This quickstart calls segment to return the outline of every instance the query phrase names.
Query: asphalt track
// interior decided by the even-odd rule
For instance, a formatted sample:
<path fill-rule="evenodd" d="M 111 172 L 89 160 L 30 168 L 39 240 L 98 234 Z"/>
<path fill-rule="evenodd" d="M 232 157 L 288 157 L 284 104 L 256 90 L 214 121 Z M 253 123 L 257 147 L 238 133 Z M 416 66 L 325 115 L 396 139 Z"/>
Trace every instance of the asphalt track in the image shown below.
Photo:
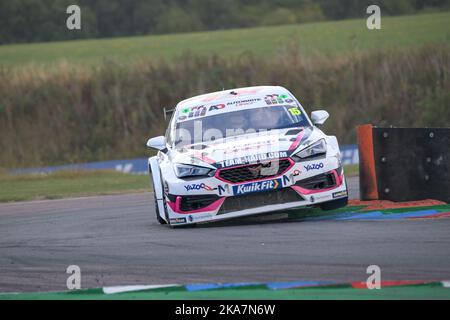
<path fill-rule="evenodd" d="M 381 266 L 382 280 L 450 280 L 450 219 L 428 220 L 366 221 L 291 221 L 279 220 L 282 216 L 254 218 L 232 223 L 174 230 L 157 224 L 152 206 L 153 200 L 150 193 L 0 204 L 0 292 L 66 291 L 67 266 L 75 264 L 81 268 L 81 288 L 139 284 L 275 281 L 308 280 L 326 280 L 342 282 L 363 281 L 367 278 L 366 267 L 375 264 Z M 351 198 L 358 197 L 358 183 L 356 178 L 349 179 Z"/>

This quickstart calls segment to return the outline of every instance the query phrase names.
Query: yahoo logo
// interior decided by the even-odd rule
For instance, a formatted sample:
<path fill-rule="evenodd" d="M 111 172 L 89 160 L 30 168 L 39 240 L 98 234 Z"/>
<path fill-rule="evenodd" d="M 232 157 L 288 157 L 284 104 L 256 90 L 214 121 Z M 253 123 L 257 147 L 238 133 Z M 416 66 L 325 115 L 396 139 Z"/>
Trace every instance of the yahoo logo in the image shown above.
<path fill-rule="evenodd" d="M 184 186 L 188 192 L 189 191 L 194 190 L 198 190 L 203 189 L 209 191 L 214 190 L 214 189 L 207 185 L 203 183 L 199 184 L 193 184 Z"/>
<path fill-rule="evenodd" d="M 317 164 L 311 164 L 303 167 L 307 170 L 308 173 L 311 170 L 318 170 L 324 168 L 324 164 L 323 163 L 319 163 Z"/>

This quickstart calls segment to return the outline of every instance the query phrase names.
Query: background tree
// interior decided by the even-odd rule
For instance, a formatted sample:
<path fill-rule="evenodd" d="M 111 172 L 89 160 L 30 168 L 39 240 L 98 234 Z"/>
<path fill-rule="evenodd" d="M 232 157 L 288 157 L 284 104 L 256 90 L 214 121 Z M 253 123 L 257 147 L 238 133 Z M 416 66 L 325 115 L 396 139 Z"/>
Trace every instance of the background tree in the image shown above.
<path fill-rule="evenodd" d="M 96 38 L 195 31 L 299 23 L 316 21 L 366 17 L 365 10 L 369 4 L 378 4 L 386 15 L 397 15 L 414 13 L 421 10 L 450 10 L 450 0 L 239 0 L 95 0 L 0 0 L 0 44 L 11 43 L 63 40 L 85 38 Z M 72 31 L 67 30 L 65 22 L 67 18 L 66 9 L 69 4 L 78 4 L 82 10 L 82 30 Z"/>

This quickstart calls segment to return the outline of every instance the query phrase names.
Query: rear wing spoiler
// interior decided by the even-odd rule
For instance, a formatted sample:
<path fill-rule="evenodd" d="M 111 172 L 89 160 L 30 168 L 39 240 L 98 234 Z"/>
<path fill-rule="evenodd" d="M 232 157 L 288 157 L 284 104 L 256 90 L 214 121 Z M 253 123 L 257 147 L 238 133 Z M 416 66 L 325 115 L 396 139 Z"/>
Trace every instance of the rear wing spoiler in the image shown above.
<path fill-rule="evenodd" d="M 167 121 L 169 121 L 172 116 L 173 112 L 174 114 L 175 108 L 171 108 L 171 109 L 163 107 L 165 108 L 163 108 L 164 114 L 164 119 Z"/>

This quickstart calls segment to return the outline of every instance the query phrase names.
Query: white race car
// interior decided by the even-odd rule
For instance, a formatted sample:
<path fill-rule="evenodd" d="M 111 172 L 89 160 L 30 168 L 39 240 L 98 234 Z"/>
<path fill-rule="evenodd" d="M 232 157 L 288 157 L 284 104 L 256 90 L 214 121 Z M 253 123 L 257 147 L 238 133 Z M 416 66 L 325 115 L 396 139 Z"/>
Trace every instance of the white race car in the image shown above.
<path fill-rule="evenodd" d="M 157 155 L 148 159 L 150 177 L 153 183 L 157 219 L 162 224 L 173 226 L 208 222 L 309 206 L 318 206 L 325 210 L 346 206 L 348 197 L 347 185 L 341 163 L 339 146 L 335 136 L 327 136 L 318 128 L 330 115 L 325 111 L 313 111 L 310 120 L 298 100 L 284 87 L 260 86 L 221 91 L 191 98 L 180 102 L 172 111 L 172 116 L 165 136 L 149 139 L 146 146 L 158 150 Z"/>

